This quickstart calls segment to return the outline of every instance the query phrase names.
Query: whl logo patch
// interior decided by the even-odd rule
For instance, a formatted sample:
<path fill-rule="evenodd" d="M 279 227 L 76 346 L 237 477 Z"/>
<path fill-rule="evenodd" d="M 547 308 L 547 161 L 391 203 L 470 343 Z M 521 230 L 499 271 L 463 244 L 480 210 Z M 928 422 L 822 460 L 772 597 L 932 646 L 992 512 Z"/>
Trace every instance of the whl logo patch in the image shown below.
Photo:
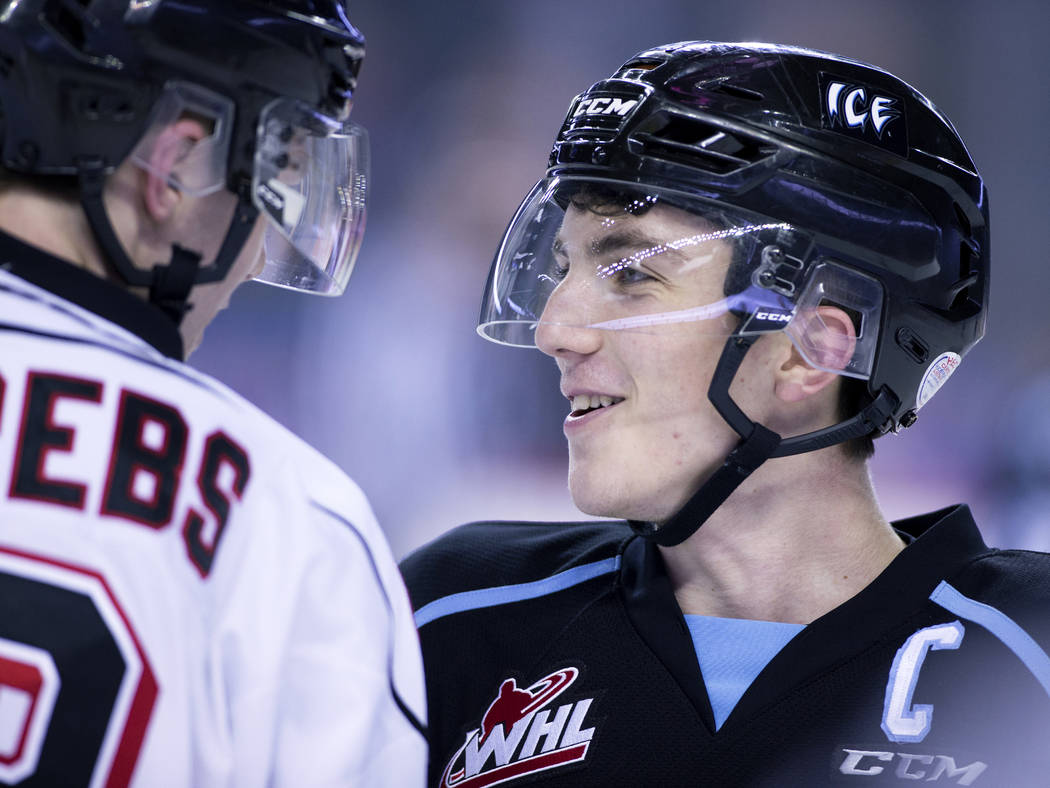
<path fill-rule="evenodd" d="M 574 667 L 567 667 L 550 674 L 524 689 L 518 687 L 515 679 L 509 678 L 503 681 L 495 698 L 483 716 L 480 728 L 470 731 L 464 743 L 445 767 L 439 788 L 478 788 L 500 784 L 522 777 L 585 760 L 595 729 L 583 727 L 593 698 L 589 698 L 556 705 L 555 701 L 577 678 L 579 671 Z"/>
<path fill-rule="evenodd" d="M 907 156 L 906 122 L 904 116 L 904 102 L 899 97 L 874 90 L 868 86 L 839 79 L 823 72 L 820 76 L 820 90 L 822 101 L 822 125 L 827 128 L 842 132 L 887 149 L 903 156 Z"/>

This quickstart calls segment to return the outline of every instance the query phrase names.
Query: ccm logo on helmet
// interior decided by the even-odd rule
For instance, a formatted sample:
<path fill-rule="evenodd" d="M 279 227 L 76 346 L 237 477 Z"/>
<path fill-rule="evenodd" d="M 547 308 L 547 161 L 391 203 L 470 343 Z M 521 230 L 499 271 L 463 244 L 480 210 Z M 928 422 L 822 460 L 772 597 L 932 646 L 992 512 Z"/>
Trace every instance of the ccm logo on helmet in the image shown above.
<path fill-rule="evenodd" d="M 755 320 L 763 320 L 775 322 L 781 322 L 785 323 L 790 322 L 792 315 L 789 313 L 784 313 L 760 311 L 755 314 Z"/>
<path fill-rule="evenodd" d="M 617 115 L 624 118 L 638 103 L 638 99 L 623 99 L 612 97 L 595 97 L 581 100 L 572 114 L 573 118 L 583 115 Z"/>
<path fill-rule="evenodd" d="M 845 125 L 852 128 L 864 128 L 869 121 L 873 130 L 877 136 L 881 137 L 886 124 L 901 114 L 897 108 L 898 100 L 887 96 L 875 95 L 869 99 L 867 90 L 861 86 L 851 86 L 838 81 L 829 83 L 826 90 L 826 108 L 828 121 L 833 125 Z"/>

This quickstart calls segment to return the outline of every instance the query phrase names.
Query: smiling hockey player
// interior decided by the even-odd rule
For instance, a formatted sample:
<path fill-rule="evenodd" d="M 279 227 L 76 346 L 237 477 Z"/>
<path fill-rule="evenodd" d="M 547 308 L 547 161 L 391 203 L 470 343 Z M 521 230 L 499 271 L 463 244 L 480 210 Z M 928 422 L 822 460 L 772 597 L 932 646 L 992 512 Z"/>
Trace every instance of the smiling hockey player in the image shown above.
<path fill-rule="evenodd" d="M 574 100 L 555 143 L 547 175 L 526 198 L 503 238 L 484 295 L 479 332 L 497 343 L 538 348 L 557 362 L 568 407 L 569 487 L 580 510 L 620 521 L 565 524 L 485 523 L 464 526 L 412 555 L 403 564 L 421 633 L 431 713 L 431 786 L 542 784 L 571 786 L 905 785 L 918 780 L 946 785 L 1045 786 L 1050 769 L 1049 559 L 1045 555 L 987 548 L 964 505 L 889 524 L 878 507 L 866 468 L 875 436 L 910 426 L 984 333 L 989 277 L 988 204 L 983 182 L 953 126 L 925 97 L 881 69 L 827 53 L 769 45 L 695 42 L 646 50 Z M 531 696 L 515 699 L 516 715 L 506 713 L 508 689 Z"/>

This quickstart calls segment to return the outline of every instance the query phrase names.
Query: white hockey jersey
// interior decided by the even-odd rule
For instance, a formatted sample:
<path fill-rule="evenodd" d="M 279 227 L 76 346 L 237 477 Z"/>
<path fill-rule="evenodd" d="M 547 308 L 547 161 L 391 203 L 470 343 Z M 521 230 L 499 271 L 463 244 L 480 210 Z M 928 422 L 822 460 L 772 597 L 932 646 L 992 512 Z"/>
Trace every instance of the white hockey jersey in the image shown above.
<path fill-rule="evenodd" d="M 116 288 L 6 237 L 0 249 L 0 785 L 183 786 L 412 786 L 424 784 L 426 753 L 422 669 L 411 611 L 393 558 L 362 492 L 330 462 L 230 390 L 159 351 L 177 356 L 178 335 L 151 306 Z"/>

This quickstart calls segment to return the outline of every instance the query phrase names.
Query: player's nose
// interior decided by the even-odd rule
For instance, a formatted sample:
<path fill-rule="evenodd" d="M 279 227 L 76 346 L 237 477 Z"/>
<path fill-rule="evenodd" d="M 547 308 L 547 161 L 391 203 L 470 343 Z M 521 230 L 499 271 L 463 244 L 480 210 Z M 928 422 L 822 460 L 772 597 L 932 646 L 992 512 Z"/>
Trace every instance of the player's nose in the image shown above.
<path fill-rule="evenodd" d="M 579 303 L 579 299 L 572 299 L 572 292 L 559 288 L 551 296 L 546 304 L 536 328 L 535 338 L 537 347 L 544 353 L 555 358 L 564 357 L 575 354 L 586 355 L 594 353 L 601 347 L 603 330 L 589 327 L 588 310 Z"/>

